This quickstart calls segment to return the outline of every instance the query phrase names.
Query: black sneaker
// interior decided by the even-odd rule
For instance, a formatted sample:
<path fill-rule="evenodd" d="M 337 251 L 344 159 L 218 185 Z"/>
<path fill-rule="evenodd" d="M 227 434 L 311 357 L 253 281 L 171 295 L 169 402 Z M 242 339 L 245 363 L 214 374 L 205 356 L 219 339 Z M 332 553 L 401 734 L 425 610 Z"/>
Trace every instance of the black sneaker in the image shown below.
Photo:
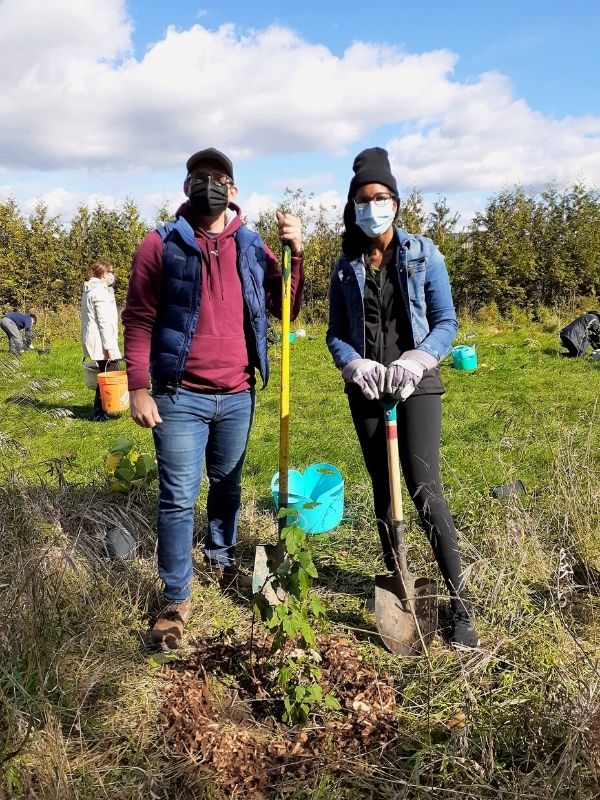
<path fill-rule="evenodd" d="M 105 422 L 110 420 L 112 418 L 106 413 L 102 413 L 100 414 L 96 414 L 92 416 L 91 421 L 96 422 Z"/>
<path fill-rule="evenodd" d="M 474 618 L 471 605 L 468 601 L 462 600 L 451 600 L 452 614 L 452 631 L 449 642 L 450 646 L 456 649 L 477 649 L 480 645 L 480 641 L 475 627 Z"/>

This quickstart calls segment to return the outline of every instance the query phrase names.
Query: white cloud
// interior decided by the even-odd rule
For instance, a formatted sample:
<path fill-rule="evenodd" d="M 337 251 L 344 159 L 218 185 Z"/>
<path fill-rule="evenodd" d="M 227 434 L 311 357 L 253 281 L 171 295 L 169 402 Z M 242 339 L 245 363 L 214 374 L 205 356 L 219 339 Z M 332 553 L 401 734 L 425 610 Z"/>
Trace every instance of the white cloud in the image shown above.
<path fill-rule="evenodd" d="M 321 193 L 315 194 L 311 200 L 311 204 L 316 205 L 314 206 L 320 205 L 327 209 L 334 207 L 342 211 L 346 201 L 346 196 L 343 196 L 338 192 L 334 190 L 328 190 Z"/>
<path fill-rule="evenodd" d="M 124 198 L 104 193 L 90 193 L 71 191 L 60 187 L 53 190 L 23 200 L 19 205 L 25 214 L 30 214 L 39 203 L 43 204 L 47 209 L 49 216 L 59 216 L 63 224 L 68 225 L 76 214 L 80 207 L 87 207 L 92 211 L 98 204 L 107 209 L 112 210 L 122 208 Z M 134 201 L 140 213 L 141 218 L 151 225 L 155 219 L 159 210 L 165 204 L 172 217 L 186 197 L 180 192 L 166 191 L 146 194 L 135 198 Z M 13 189 L 9 186 L 0 186 L 0 200 L 13 196 Z"/>
<path fill-rule="evenodd" d="M 334 174 L 331 170 L 326 172 L 317 173 L 304 176 L 292 177 L 280 179 L 270 181 L 270 185 L 276 188 L 296 187 L 300 187 L 304 190 L 312 190 L 316 187 L 330 185 L 334 182 Z"/>
<path fill-rule="evenodd" d="M 248 222 L 253 223 L 264 213 L 275 213 L 277 206 L 278 199 L 270 194 L 264 194 L 252 192 L 244 203 L 243 198 L 239 199 L 242 204 L 242 212 L 244 217 Z"/>
<path fill-rule="evenodd" d="M 154 220 L 158 210 L 164 206 L 168 209 L 170 215 L 174 216 L 177 210 L 186 199 L 182 191 L 168 191 L 147 193 L 140 198 L 135 197 L 135 202 L 139 209 L 143 219 L 150 221 Z"/>
<path fill-rule="evenodd" d="M 3 0 L 0 4 L 0 48 L 2 67 L 0 78 L 4 86 L 11 87 L 16 82 L 34 92 L 37 87 L 51 85 L 54 78 L 64 79 L 70 68 L 77 65 L 79 59 L 90 64 L 98 64 L 118 58 L 130 50 L 131 23 L 127 17 L 123 0 L 103 0 L 101 6 L 93 0 L 52 0 L 52 4 L 40 0 Z"/>
<path fill-rule="evenodd" d="M 63 188 L 57 188 L 51 191 L 27 199 L 22 202 L 21 206 L 26 214 L 30 214 L 39 203 L 47 208 L 48 216 L 59 216 L 64 223 L 69 222 L 82 205 L 92 209 L 99 204 L 110 211 L 120 207 L 121 201 L 113 195 L 97 193 L 90 194 L 70 191 Z"/>
<path fill-rule="evenodd" d="M 0 131 L 0 156 L 6 166 L 51 169 L 89 165 L 118 170 L 178 165 L 197 147 L 217 141 L 236 158 L 323 149 L 338 152 L 382 123 L 398 122 L 431 115 L 441 103 L 447 104 L 455 90 L 448 78 L 456 56 L 443 50 L 413 56 L 388 47 L 355 42 L 340 58 L 322 45 L 310 44 L 288 29 L 276 26 L 245 33 L 228 24 L 212 31 L 198 24 L 183 32 L 169 26 L 163 39 L 151 46 L 140 61 L 129 56 L 131 25 L 119 0 L 94 5 L 90 0 L 63 0 L 49 5 L 40 0 L 9 0 L 0 6 L 0 28 L 23 31 L 15 40 L 6 34 L 0 41 L 0 115 L 11 123 Z M 52 36 L 41 36 L 47 22 Z"/>
<path fill-rule="evenodd" d="M 84 198 L 80 195 L 68 191 L 63 188 L 57 188 L 52 191 L 39 196 L 26 199 L 21 205 L 26 214 L 31 213 L 37 205 L 41 203 L 47 208 L 49 217 L 58 216 L 62 218 L 72 218 L 79 206 L 85 203 L 88 198 Z"/>
<path fill-rule="evenodd" d="M 325 217 L 330 222 L 335 222 L 341 219 L 345 199 L 341 197 L 337 191 L 329 190 L 318 194 L 314 194 L 307 202 L 306 209 L 310 217 L 314 216 L 322 207 L 325 211 Z M 274 213 L 280 205 L 282 199 L 281 195 L 264 194 L 252 192 L 246 200 L 242 197 L 240 200 L 244 217 L 251 223 L 255 222 L 262 213 Z M 291 184 L 290 188 L 294 188 Z"/>
<path fill-rule="evenodd" d="M 582 178 L 595 185 L 600 184 L 600 117 L 589 116 L 556 120 L 531 110 L 524 101 L 513 97 L 508 79 L 496 73 L 485 73 L 475 85 L 462 87 L 452 107 L 441 114 L 436 122 L 426 129 L 394 138 L 387 143 L 391 162 L 398 180 L 405 185 L 415 185 L 425 191 L 447 191 L 484 190 L 493 191 L 520 183 L 537 190 L 552 180 L 567 183 Z"/>
<path fill-rule="evenodd" d="M 442 49 L 414 55 L 388 45 L 354 42 L 339 56 L 322 45 L 309 43 L 291 30 L 273 25 L 264 30 L 241 31 L 231 24 L 213 30 L 198 24 L 185 31 L 170 26 L 161 40 L 151 45 L 140 60 L 132 57 L 131 26 L 124 0 L 52 0 L 1 0 L 0 13 L 0 162 L 10 183 L 13 172 L 88 168 L 101 174 L 180 168 L 191 151 L 215 144 L 237 159 L 316 152 L 346 157 L 357 141 L 376 140 L 380 126 L 398 129 L 388 145 L 399 182 L 433 192 L 480 190 L 492 192 L 514 181 L 537 187 L 555 178 L 567 182 L 582 177 L 600 185 L 600 116 L 554 119 L 533 111 L 524 100 L 516 98 L 507 77 L 489 72 L 466 84 L 452 77 L 457 55 Z"/>

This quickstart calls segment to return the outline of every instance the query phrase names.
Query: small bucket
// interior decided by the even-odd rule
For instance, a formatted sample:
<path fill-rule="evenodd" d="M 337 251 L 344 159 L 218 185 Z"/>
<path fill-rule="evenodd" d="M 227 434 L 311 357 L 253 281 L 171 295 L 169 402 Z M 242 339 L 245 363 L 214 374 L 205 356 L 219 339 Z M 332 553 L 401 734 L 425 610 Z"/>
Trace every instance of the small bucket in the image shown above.
<path fill-rule="evenodd" d="M 99 366 L 95 361 L 87 362 L 83 361 L 82 364 L 83 378 L 86 388 L 92 391 L 96 390 L 98 383 Z"/>
<path fill-rule="evenodd" d="M 452 349 L 452 354 L 453 364 L 456 369 L 467 371 L 477 369 L 477 354 L 474 346 L 461 345 Z"/>
<path fill-rule="evenodd" d="M 288 471 L 288 502 L 287 507 L 298 512 L 296 523 L 306 534 L 319 534 L 324 533 L 336 527 L 342 519 L 344 503 L 344 480 L 339 470 L 328 462 L 310 465 L 304 472 L 292 469 Z M 276 509 L 279 508 L 279 471 L 271 479 L 271 491 Z"/>
<path fill-rule="evenodd" d="M 116 370 L 118 371 L 102 372 L 98 373 L 98 384 L 103 408 L 106 413 L 113 413 L 123 411 L 129 409 L 129 396 L 126 371 Z"/>

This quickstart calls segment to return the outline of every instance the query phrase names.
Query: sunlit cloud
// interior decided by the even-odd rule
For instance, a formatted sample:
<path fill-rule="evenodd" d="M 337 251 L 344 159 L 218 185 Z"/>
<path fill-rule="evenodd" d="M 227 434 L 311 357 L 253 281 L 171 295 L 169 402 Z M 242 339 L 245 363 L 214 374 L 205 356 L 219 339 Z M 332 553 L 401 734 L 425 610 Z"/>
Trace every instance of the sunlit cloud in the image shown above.
<path fill-rule="evenodd" d="M 4 185 L 18 187 L 20 175 L 37 171 L 47 176 L 55 172 L 84 171 L 92 191 L 102 180 L 110 198 L 110 176 L 130 176 L 130 184 L 153 171 L 181 169 L 190 153 L 204 146 L 219 146 L 237 162 L 272 156 L 290 158 L 289 177 L 273 178 L 262 188 L 279 193 L 286 185 L 323 193 L 334 188 L 334 170 L 299 174 L 293 160 L 297 154 L 327 155 L 337 166 L 341 157 L 349 167 L 358 143 L 386 144 L 399 184 L 446 195 L 471 192 L 490 193 L 517 182 L 536 189 L 553 180 L 566 183 L 581 179 L 600 185 L 600 117 L 595 115 L 555 118 L 538 112 L 517 96 L 507 76 L 492 71 L 463 82 L 453 76 L 459 55 L 443 49 L 414 53 L 382 43 L 355 41 L 339 54 L 280 25 L 247 31 L 230 24 L 213 29 L 200 22 L 183 31 L 172 26 L 137 59 L 132 44 L 132 24 L 124 0 L 106 0 L 100 4 L 87 0 L 3 0 L 0 7 L 0 166 Z M 45 195 L 50 208 L 66 208 L 81 199 L 57 188 Z M 246 211 L 254 214 L 261 196 L 250 195 Z M 206 16 L 206 9 L 199 9 L 198 20 Z"/>

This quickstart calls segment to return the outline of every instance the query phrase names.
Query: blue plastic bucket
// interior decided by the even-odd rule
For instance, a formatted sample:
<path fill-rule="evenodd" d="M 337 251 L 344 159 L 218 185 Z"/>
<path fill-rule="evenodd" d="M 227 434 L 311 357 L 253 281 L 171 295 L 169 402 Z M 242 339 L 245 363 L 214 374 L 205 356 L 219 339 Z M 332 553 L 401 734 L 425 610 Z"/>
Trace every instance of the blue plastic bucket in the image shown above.
<path fill-rule="evenodd" d="M 317 534 L 324 533 L 336 527 L 342 519 L 344 502 L 344 480 L 339 470 L 329 463 L 318 463 L 310 466 L 302 472 L 292 469 L 288 471 L 288 507 L 298 512 L 296 523 L 308 534 Z M 275 507 L 279 509 L 279 471 L 271 479 L 271 490 Z M 314 507 L 305 507 L 314 503 Z"/>
<path fill-rule="evenodd" d="M 452 349 L 452 354 L 453 364 L 456 369 L 463 370 L 473 370 L 477 368 L 477 354 L 474 347 L 465 345 L 461 345 Z"/>

